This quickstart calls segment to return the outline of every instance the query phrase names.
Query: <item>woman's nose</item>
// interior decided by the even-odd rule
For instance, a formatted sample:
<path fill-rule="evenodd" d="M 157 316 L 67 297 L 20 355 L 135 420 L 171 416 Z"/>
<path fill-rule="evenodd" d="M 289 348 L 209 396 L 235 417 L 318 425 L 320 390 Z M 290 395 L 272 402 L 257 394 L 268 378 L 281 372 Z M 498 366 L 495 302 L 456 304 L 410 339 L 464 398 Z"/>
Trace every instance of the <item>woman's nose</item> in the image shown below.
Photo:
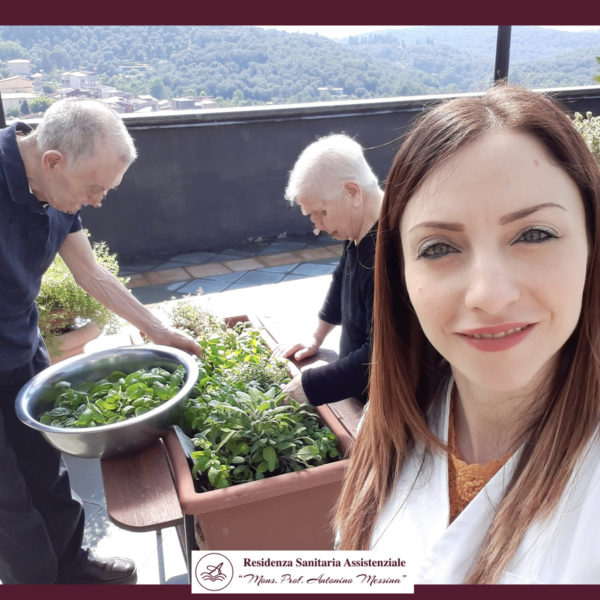
<path fill-rule="evenodd" d="M 519 299 L 520 295 L 520 290 L 517 279 L 516 274 L 508 263 L 497 258 L 492 259 L 488 258 L 478 261 L 473 265 L 468 275 L 469 279 L 465 293 L 465 306 L 472 310 L 479 310 L 491 314 L 501 314 L 504 309 Z"/>

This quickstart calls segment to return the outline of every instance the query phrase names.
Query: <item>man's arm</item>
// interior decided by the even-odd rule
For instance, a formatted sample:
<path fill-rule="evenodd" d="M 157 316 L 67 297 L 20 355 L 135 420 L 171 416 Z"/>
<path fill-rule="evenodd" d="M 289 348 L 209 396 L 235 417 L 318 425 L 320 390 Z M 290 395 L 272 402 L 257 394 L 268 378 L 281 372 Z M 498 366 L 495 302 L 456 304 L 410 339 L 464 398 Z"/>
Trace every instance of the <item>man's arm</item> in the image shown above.
<path fill-rule="evenodd" d="M 60 248 L 59 252 L 78 285 L 110 310 L 136 327 L 155 343 L 177 347 L 186 351 L 200 356 L 202 351 L 200 346 L 188 336 L 164 323 L 133 296 L 121 282 L 101 265 L 96 262 L 91 246 L 84 231 L 80 230 L 68 235 Z"/>

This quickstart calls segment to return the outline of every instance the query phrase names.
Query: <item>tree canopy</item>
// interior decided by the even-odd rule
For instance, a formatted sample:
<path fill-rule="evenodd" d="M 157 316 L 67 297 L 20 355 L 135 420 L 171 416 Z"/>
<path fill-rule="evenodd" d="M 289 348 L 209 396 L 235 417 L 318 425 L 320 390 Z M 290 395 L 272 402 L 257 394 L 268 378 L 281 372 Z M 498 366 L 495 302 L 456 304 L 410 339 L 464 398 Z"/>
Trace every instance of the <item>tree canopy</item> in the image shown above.
<path fill-rule="evenodd" d="M 66 70 L 85 70 L 98 72 L 100 82 L 137 94 L 151 94 L 159 99 L 187 95 L 206 95 L 235 104 L 302 102 L 331 99 L 340 96 L 361 99 L 423 94 L 453 93 L 483 90 L 491 83 L 494 63 L 496 27 L 415 27 L 385 31 L 334 41 L 321 36 L 286 32 L 250 26 L 0 26 L 0 59 L 29 58 L 34 72 L 42 69 L 48 78 L 58 80 L 59 72 Z M 534 87 L 591 85 L 597 72 L 595 57 L 600 54 L 600 34 L 572 34 L 534 27 L 513 27 L 510 76 L 513 81 Z"/>

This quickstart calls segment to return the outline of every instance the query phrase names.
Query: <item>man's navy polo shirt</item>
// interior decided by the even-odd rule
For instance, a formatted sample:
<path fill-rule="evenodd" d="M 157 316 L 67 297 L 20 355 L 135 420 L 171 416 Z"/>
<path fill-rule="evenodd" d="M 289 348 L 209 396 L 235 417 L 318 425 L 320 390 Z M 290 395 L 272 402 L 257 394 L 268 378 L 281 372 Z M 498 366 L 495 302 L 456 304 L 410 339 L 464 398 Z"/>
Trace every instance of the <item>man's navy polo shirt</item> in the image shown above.
<path fill-rule="evenodd" d="M 16 123 L 0 131 L 0 372 L 14 369 L 28 362 L 37 350 L 39 337 L 37 323 L 38 315 L 35 301 L 40 288 L 42 276 L 51 264 L 58 250 L 68 234 L 82 228 L 80 216 L 60 212 L 51 207 L 44 208 L 30 192 L 25 170 L 16 141 L 17 131 L 28 133 L 32 129 L 24 123 Z"/>

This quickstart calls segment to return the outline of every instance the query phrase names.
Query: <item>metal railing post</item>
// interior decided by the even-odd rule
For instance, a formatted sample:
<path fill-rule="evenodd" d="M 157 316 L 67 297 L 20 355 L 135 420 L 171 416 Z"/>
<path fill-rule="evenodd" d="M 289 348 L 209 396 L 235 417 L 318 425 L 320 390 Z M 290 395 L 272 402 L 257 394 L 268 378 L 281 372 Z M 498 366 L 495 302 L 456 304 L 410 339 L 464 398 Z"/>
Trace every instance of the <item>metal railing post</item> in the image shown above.
<path fill-rule="evenodd" d="M 511 34 L 511 26 L 498 26 L 496 52 L 494 74 L 494 82 L 508 79 Z"/>
<path fill-rule="evenodd" d="M 0 93 L 0 129 L 4 128 L 6 127 L 6 123 L 4 110 L 2 101 L 1 92 Z"/>

